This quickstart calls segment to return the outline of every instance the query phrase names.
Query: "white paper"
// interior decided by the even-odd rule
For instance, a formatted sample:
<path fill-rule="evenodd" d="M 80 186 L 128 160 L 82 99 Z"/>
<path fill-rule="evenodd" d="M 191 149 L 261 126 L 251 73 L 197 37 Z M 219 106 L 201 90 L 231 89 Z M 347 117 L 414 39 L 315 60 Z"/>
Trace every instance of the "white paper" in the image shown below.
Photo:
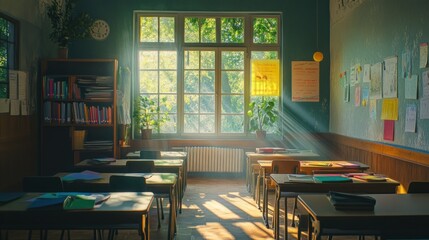
<path fill-rule="evenodd" d="M 370 76 L 371 69 L 371 65 L 369 64 L 364 64 L 363 71 L 363 80 L 364 84 L 366 82 L 370 82 L 371 80 L 371 74 Z"/>
<path fill-rule="evenodd" d="M 352 87 L 356 85 L 358 81 L 356 80 L 358 80 L 357 77 L 357 71 L 356 66 L 352 66 L 350 69 L 350 86 L 352 86 Z"/>
<path fill-rule="evenodd" d="M 21 115 L 29 115 L 29 105 L 27 100 L 23 100 L 19 101 L 21 102 Z"/>
<path fill-rule="evenodd" d="M 11 116 L 20 115 L 20 100 L 15 100 L 17 99 L 13 100 L 11 98 L 10 107 L 10 114 Z"/>
<path fill-rule="evenodd" d="M 426 43 L 421 43 L 420 46 L 420 68 L 425 68 L 427 65 L 428 49 L 428 44 Z"/>
<path fill-rule="evenodd" d="M 370 75 L 371 79 L 370 90 L 370 99 L 381 99 L 382 97 L 382 74 L 382 66 L 381 62 L 380 62 L 371 66 L 371 71 Z"/>
<path fill-rule="evenodd" d="M 406 77 L 405 80 L 405 99 L 417 99 L 418 79 L 418 75 L 413 75 L 410 77 Z"/>
<path fill-rule="evenodd" d="M 13 70 L 9 70 L 9 97 L 11 100 L 15 100 L 18 99 L 18 72 Z"/>
<path fill-rule="evenodd" d="M 429 71 L 424 71 L 422 74 L 422 79 L 423 93 L 423 97 L 429 97 Z"/>
<path fill-rule="evenodd" d="M 416 129 L 416 120 L 417 108 L 415 104 L 408 104 L 406 108 L 406 115 L 405 128 L 405 132 L 412 132 L 414 133 Z"/>
<path fill-rule="evenodd" d="M 22 71 L 18 71 L 18 97 L 20 100 L 24 100 L 28 98 L 28 82 L 27 73 Z"/>
<path fill-rule="evenodd" d="M 376 101 L 378 100 L 374 99 L 370 99 L 369 112 L 370 110 L 370 118 L 375 120 L 377 115 L 377 106 Z"/>
<path fill-rule="evenodd" d="M 420 101 L 420 119 L 429 119 L 429 97 L 425 98 L 421 98 Z"/>
<path fill-rule="evenodd" d="M 387 58 L 384 60 L 383 75 L 383 98 L 397 98 L 397 58 L 396 56 L 394 57 Z"/>
<path fill-rule="evenodd" d="M 9 113 L 10 104 L 10 100 L 8 99 L 0 99 L 0 113 Z"/>

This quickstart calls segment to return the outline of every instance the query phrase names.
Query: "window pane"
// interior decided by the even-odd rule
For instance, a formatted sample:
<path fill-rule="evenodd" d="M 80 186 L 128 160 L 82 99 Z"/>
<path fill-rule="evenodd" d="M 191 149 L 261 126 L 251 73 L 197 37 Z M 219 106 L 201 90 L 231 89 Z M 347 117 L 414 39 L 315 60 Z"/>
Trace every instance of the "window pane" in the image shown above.
<path fill-rule="evenodd" d="M 164 105 L 163 103 L 160 107 L 160 111 L 161 113 L 165 113 L 166 112 L 170 114 L 177 113 L 177 96 L 175 95 L 160 95 L 161 98 L 165 98 L 166 100 Z"/>
<path fill-rule="evenodd" d="M 244 124 L 243 126 L 244 119 L 244 115 L 223 115 L 221 121 L 221 132 L 224 133 L 243 133 L 244 131 Z"/>
<path fill-rule="evenodd" d="M 160 93 L 176 93 L 177 91 L 177 72 L 175 71 L 160 71 L 159 74 L 160 74 L 159 79 L 160 77 Z"/>
<path fill-rule="evenodd" d="M 7 82 L 8 78 L 7 79 L 8 73 L 7 69 L 3 68 L 0 67 L 0 82 Z"/>
<path fill-rule="evenodd" d="M 200 112 L 203 113 L 214 113 L 215 111 L 215 99 L 214 95 L 203 95 L 199 98 L 201 99 Z"/>
<path fill-rule="evenodd" d="M 177 55 L 176 51 L 160 51 L 159 56 L 160 60 L 159 67 L 161 69 L 176 69 L 177 67 Z"/>
<path fill-rule="evenodd" d="M 184 132 L 187 133 L 198 133 L 199 125 L 199 119 L 198 115 L 193 115 L 185 114 L 184 117 Z"/>
<path fill-rule="evenodd" d="M 177 115 L 175 114 L 168 114 L 168 120 L 162 125 L 160 129 L 160 133 L 176 133 L 177 131 Z"/>
<path fill-rule="evenodd" d="M 242 51 L 226 51 L 222 52 L 222 69 L 225 70 L 235 69 L 238 70 L 243 70 L 244 68 L 244 52 Z"/>
<path fill-rule="evenodd" d="M 276 51 L 252 51 L 251 56 L 252 59 L 258 59 L 262 60 L 267 59 L 278 59 L 278 52 Z"/>
<path fill-rule="evenodd" d="M 4 42 L 0 41 L 0 67 L 7 68 L 8 59 L 8 55 L 7 46 L 6 42 Z"/>
<path fill-rule="evenodd" d="M 185 95 L 184 98 L 184 112 L 187 113 L 198 113 L 199 109 L 199 96 L 197 95 Z"/>
<path fill-rule="evenodd" d="M 140 42 L 158 42 L 158 17 L 140 17 Z"/>
<path fill-rule="evenodd" d="M 222 96 L 222 113 L 244 113 L 244 96 L 242 95 L 226 95 Z"/>
<path fill-rule="evenodd" d="M 160 42 L 174 42 L 175 35 L 174 31 L 175 27 L 174 21 L 175 22 L 173 17 L 161 17 L 160 20 Z"/>
<path fill-rule="evenodd" d="M 7 92 L 8 86 L 8 84 L 1 84 L 0 82 L 0 98 L 8 98 Z"/>
<path fill-rule="evenodd" d="M 197 71 L 185 71 L 184 84 L 184 92 L 187 93 L 198 93 L 199 91 L 199 72 Z"/>
<path fill-rule="evenodd" d="M 156 71 L 140 71 L 140 77 L 139 75 L 140 83 L 140 93 L 157 93 L 158 91 L 158 72 Z"/>
<path fill-rule="evenodd" d="M 215 91 L 215 72 L 213 71 L 201 71 L 201 88 L 200 92 L 203 93 L 214 93 Z"/>
<path fill-rule="evenodd" d="M 216 41 L 216 19 L 214 18 L 204 18 L 206 19 L 201 19 L 201 42 L 204 43 L 215 43 Z"/>
<path fill-rule="evenodd" d="M 184 29 L 184 41 L 187 43 L 195 43 L 199 42 L 199 27 L 198 18 L 185 18 Z"/>
<path fill-rule="evenodd" d="M 158 69 L 158 52 L 156 51 L 140 51 L 139 60 L 140 65 L 139 66 L 140 69 Z"/>
<path fill-rule="evenodd" d="M 255 18 L 253 24 L 253 43 L 268 44 L 274 44 L 278 42 L 278 22 L 277 18 Z"/>
<path fill-rule="evenodd" d="M 184 63 L 185 69 L 199 69 L 199 60 L 200 58 L 199 51 L 185 51 L 184 56 Z"/>
<path fill-rule="evenodd" d="M 222 74 L 222 93 L 236 93 L 243 94 L 244 92 L 244 71 L 223 71 Z"/>
<path fill-rule="evenodd" d="M 200 133 L 215 133 L 215 115 L 201 115 L 200 120 L 200 127 L 201 125 Z"/>
<path fill-rule="evenodd" d="M 201 69 L 214 69 L 215 67 L 215 52 L 213 51 L 201 51 Z"/>
<path fill-rule="evenodd" d="M 244 41 L 244 18 L 222 18 L 221 21 L 221 42 L 224 43 L 243 43 Z"/>

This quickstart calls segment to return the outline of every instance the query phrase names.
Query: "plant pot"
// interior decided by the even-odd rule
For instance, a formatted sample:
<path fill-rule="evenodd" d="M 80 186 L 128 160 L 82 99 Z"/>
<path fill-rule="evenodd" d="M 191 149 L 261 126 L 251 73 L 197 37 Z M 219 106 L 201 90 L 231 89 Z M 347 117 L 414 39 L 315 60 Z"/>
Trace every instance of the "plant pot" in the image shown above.
<path fill-rule="evenodd" d="M 141 129 L 141 139 L 151 139 L 152 133 L 152 129 Z"/>
<path fill-rule="evenodd" d="M 66 47 L 59 47 L 58 50 L 58 58 L 63 59 L 67 59 L 68 57 L 68 48 Z"/>
<path fill-rule="evenodd" d="M 256 138 L 259 140 L 264 140 L 266 137 L 266 131 L 264 130 L 256 130 Z"/>

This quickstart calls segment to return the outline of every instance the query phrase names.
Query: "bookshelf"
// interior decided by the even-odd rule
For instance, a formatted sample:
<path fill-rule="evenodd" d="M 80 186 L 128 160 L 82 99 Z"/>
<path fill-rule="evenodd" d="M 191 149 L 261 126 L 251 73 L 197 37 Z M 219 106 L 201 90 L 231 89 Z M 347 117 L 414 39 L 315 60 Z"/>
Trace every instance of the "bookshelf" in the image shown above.
<path fill-rule="evenodd" d="M 87 158 L 102 157 L 117 157 L 116 104 L 116 90 L 118 63 L 116 59 L 48 59 L 42 61 L 41 70 L 42 74 L 41 89 L 41 157 L 39 169 L 42 175 L 50 175 L 62 171 L 70 170 L 75 164 Z"/>

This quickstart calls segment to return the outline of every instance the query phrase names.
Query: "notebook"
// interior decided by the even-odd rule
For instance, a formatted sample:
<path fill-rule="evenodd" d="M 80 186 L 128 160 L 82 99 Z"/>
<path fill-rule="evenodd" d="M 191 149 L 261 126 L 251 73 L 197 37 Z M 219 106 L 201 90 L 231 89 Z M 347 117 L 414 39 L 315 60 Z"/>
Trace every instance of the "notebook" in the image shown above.
<path fill-rule="evenodd" d="M 336 210 L 366 210 L 370 211 L 374 210 L 374 207 L 376 203 L 375 199 L 369 196 L 358 195 L 345 193 L 336 192 L 330 191 L 327 195 L 329 200 Z"/>
<path fill-rule="evenodd" d="M 352 179 L 342 176 L 315 176 L 313 177 L 315 182 L 324 183 L 339 183 L 348 182 L 352 182 Z"/>

